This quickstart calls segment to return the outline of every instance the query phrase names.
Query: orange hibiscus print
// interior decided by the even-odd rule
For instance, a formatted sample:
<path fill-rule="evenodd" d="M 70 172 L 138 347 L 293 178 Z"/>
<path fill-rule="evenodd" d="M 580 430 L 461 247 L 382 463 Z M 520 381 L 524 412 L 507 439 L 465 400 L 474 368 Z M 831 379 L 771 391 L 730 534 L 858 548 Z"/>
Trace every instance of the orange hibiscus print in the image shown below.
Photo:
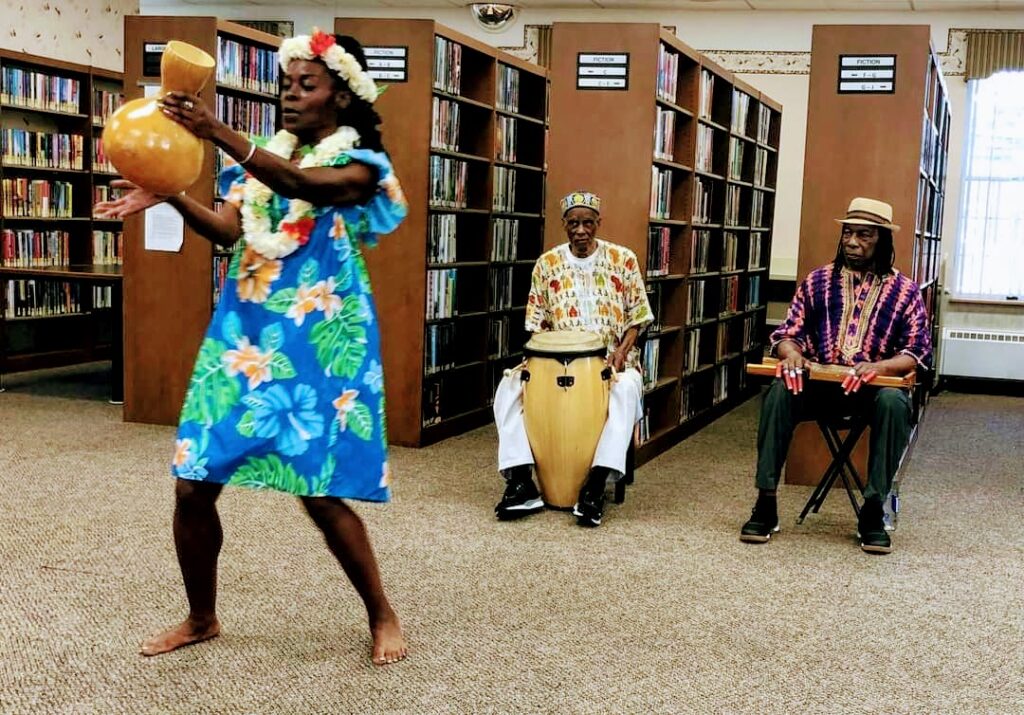
<path fill-rule="evenodd" d="M 303 325 L 306 315 L 318 309 L 322 305 L 321 300 L 321 291 L 317 286 L 309 287 L 301 284 L 297 289 L 294 301 L 285 313 L 286 317 L 291 318 L 297 327 Z"/>
<path fill-rule="evenodd" d="M 248 387 L 251 391 L 263 383 L 271 381 L 272 377 L 270 362 L 274 355 L 273 351 L 262 352 L 258 346 L 251 345 L 248 338 L 244 337 L 237 343 L 237 348 L 225 351 L 222 357 L 226 373 L 231 377 L 242 373 L 248 380 Z"/>
<path fill-rule="evenodd" d="M 250 247 L 246 247 L 239 264 L 239 274 L 237 284 L 237 292 L 241 301 L 246 302 L 261 303 L 266 302 L 270 294 L 272 283 L 281 276 L 281 261 L 274 259 L 268 259 Z"/>
<path fill-rule="evenodd" d="M 191 439 L 186 438 L 176 440 L 175 454 L 173 460 L 173 466 L 177 467 L 181 467 L 186 464 L 189 460 L 192 443 Z"/>
<path fill-rule="evenodd" d="M 355 400 L 359 393 L 358 390 L 349 389 L 344 391 L 341 395 L 332 402 L 333 405 L 337 411 L 337 417 L 341 431 L 347 430 L 347 421 L 348 415 L 355 406 Z"/>

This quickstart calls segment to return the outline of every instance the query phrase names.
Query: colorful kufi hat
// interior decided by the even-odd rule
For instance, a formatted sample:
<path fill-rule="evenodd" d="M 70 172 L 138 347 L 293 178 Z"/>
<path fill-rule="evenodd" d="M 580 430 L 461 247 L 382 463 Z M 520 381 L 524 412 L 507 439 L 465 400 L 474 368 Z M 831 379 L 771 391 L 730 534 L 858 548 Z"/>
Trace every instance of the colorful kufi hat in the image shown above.
<path fill-rule="evenodd" d="M 570 210 L 574 208 L 581 207 L 589 208 L 600 214 L 601 199 L 595 194 L 583 191 L 574 191 L 561 200 L 561 207 L 563 216 Z"/>

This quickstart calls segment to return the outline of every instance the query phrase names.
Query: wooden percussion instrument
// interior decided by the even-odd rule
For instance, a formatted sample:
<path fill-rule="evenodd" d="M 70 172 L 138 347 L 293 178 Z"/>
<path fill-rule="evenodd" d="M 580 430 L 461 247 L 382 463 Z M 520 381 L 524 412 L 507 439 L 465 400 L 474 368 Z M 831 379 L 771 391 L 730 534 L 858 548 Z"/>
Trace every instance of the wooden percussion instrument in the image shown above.
<path fill-rule="evenodd" d="M 185 42 L 169 41 L 161 56 L 161 88 L 156 96 L 139 98 L 125 103 L 111 116 L 103 130 L 103 143 L 105 152 L 122 176 L 143 188 L 159 195 L 177 194 L 195 183 L 203 168 L 204 153 L 202 141 L 184 127 L 162 113 L 159 100 L 171 90 L 197 94 L 215 73 L 216 61 L 207 53 Z"/>
<path fill-rule="evenodd" d="M 805 371 L 804 376 L 811 381 L 821 381 L 841 383 L 849 376 L 851 367 L 842 365 L 827 365 L 812 363 L 809 372 Z M 892 376 L 877 376 L 869 383 L 864 384 L 875 387 L 893 387 L 907 389 L 913 387 L 916 381 L 916 374 L 912 372 L 900 377 Z M 775 377 L 778 361 L 774 358 L 765 358 L 764 363 L 748 363 L 745 370 L 749 374 L 767 377 Z"/>
<path fill-rule="evenodd" d="M 580 490 L 587 477 L 607 417 L 612 371 L 606 365 L 606 348 L 600 337 L 590 333 L 570 331 L 553 331 L 535 334 L 525 346 L 526 363 L 522 375 L 524 416 L 527 435 L 535 461 L 538 480 L 546 505 L 557 508 L 571 508 L 576 502 Z"/>

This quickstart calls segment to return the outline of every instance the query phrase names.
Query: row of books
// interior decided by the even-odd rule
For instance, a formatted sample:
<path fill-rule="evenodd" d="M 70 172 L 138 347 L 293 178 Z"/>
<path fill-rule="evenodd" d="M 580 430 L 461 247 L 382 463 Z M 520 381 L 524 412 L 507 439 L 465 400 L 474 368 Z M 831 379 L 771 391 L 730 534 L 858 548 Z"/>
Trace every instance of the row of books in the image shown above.
<path fill-rule="evenodd" d="M 707 229 L 693 229 L 691 237 L 690 266 L 690 273 L 702 273 L 709 271 L 709 259 L 711 240 L 711 230 Z"/>
<path fill-rule="evenodd" d="M 760 191 L 755 190 L 752 195 L 751 227 L 763 227 L 764 223 L 765 193 Z"/>
<path fill-rule="evenodd" d="M 676 111 L 657 107 L 654 139 L 655 141 L 654 158 L 672 161 L 674 157 L 675 133 L 675 125 Z"/>
<path fill-rule="evenodd" d="M 457 260 L 456 253 L 456 238 L 457 216 L 453 214 L 434 213 L 429 216 L 428 231 L 428 250 L 427 263 L 434 264 L 452 263 Z"/>
<path fill-rule="evenodd" d="M 763 144 L 768 144 L 771 132 L 771 120 L 772 122 L 771 110 L 768 106 L 761 104 L 758 109 L 759 115 L 757 130 L 757 141 Z"/>
<path fill-rule="evenodd" d="M 276 105 L 265 102 L 256 101 L 226 94 L 216 94 L 216 114 L 219 119 L 236 131 L 243 133 L 249 136 L 266 137 L 273 135 L 276 130 Z"/>
<path fill-rule="evenodd" d="M 740 303 L 739 300 L 740 286 L 739 275 L 720 277 L 718 315 L 723 316 L 738 312 Z"/>
<path fill-rule="evenodd" d="M 460 44 L 452 42 L 440 36 L 435 36 L 433 76 L 433 88 L 453 94 L 461 94 L 461 68 L 462 48 Z"/>
<path fill-rule="evenodd" d="M 232 256 L 223 254 L 216 254 L 213 256 L 212 269 L 212 298 L 213 306 L 216 306 L 220 299 L 225 285 L 230 267 Z"/>
<path fill-rule="evenodd" d="M 505 212 L 514 212 L 516 208 L 516 188 L 517 170 L 506 167 L 494 167 L 493 182 L 493 199 L 492 206 L 494 211 Z"/>
<path fill-rule="evenodd" d="M 426 281 L 426 320 L 434 320 L 454 317 L 456 313 L 456 291 L 457 269 L 450 269 L 428 270 Z"/>
<path fill-rule="evenodd" d="M 653 226 L 648 229 L 647 277 L 668 275 L 670 271 L 671 253 L 671 232 L 669 227 L 661 227 Z"/>
<path fill-rule="evenodd" d="M 115 188 L 108 185 L 98 184 L 93 187 L 93 201 L 94 205 L 102 201 L 109 201 L 123 196 L 127 193 L 126 189 Z"/>
<path fill-rule="evenodd" d="M 713 404 L 718 404 L 726 399 L 729 393 L 729 374 L 728 365 L 719 365 L 714 369 L 713 390 Z"/>
<path fill-rule="evenodd" d="M 505 116 L 498 116 L 495 128 L 495 144 L 497 151 L 497 157 L 499 161 L 503 161 L 515 164 L 517 155 L 518 126 L 518 122 L 516 118 Z"/>
<path fill-rule="evenodd" d="M 116 174 L 117 170 L 106 154 L 104 149 L 102 137 L 96 137 L 93 141 L 93 171 Z M 214 155 L 220 157 L 221 152 L 218 148 Z"/>
<path fill-rule="evenodd" d="M 672 171 L 668 169 L 660 169 L 656 166 L 652 166 L 651 173 L 650 217 L 654 219 L 670 219 L 671 213 Z"/>
<path fill-rule="evenodd" d="M 277 94 L 279 73 L 278 52 L 272 49 L 266 49 L 236 41 L 219 35 L 217 50 L 217 71 L 216 82 L 241 89 L 273 94 Z"/>
<path fill-rule="evenodd" d="M 458 102 L 434 96 L 432 102 L 431 148 L 452 151 L 459 151 L 461 106 Z"/>
<path fill-rule="evenodd" d="M 17 128 L 4 128 L 0 134 L 3 164 L 14 166 L 25 166 L 41 168 L 81 170 L 83 166 L 83 136 L 75 134 L 38 132 Z"/>
<path fill-rule="evenodd" d="M 3 215 L 9 217 L 71 218 L 73 214 L 73 184 L 65 181 L 55 181 L 19 177 L 2 179 L 2 207 Z"/>
<path fill-rule="evenodd" d="M 708 70 L 702 69 L 701 71 L 699 92 L 698 97 L 698 116 L 706 119 L 710 119 L 712 115 L 712 104 L 715 80 L 715 75 Z"/>
<path fill-rule="evenodd" d="M 656 333 L 660 331 L 663 327 L 661 318 L 662 314 L 662 307 L 663 285 L 660 283 L 647 283 L 645 288 L 653 319 L 647 330 L 648 334 Z"/>
<path fill-rule="evenodd" d="M 517 261 L 518 251 L 519 227 L 520 223 L 519 219 L 501 218 L 493 218 L 492 223 L 492 239 L 490 261 Z"/>
<path fill-rule="evenodd" d="M 694 199 L 692 217 L 693 222 L 699 224 L 712 224 L 712 214 L 714 187 L 710 180 L 703 177 L 698 176 L 694 178 Z"/>
<path fill-rule="evenodd" d="M 703 280 L 697 280 L 687 282 L 687 289 L 688 295 L 686 315 L 686 325 L 692 325 L 704 321 L 704 302 L 707 281 Z"/>
<path fill-rule="evenodd" d="M 917 235 L 914 242 L 912 262 L 913 278 L 919 285 L 923 285 L 937 276 L 941 257 L 941 241 L 928 239 Z"/>
<path fill-rule="evenodd" d="M 730 184 L 726 186 L 725 202 L 724 221 L 725 225 L 734 226 L 744 225 L 741 219 L 741 207 L 742 197 L 741 186 Z"/>
<path fill-rule="evenodd" d="M 69 251 L 70 233 L 63 231 L 7 230 L 0 232 L 0 265 L 11 267 L 43 267 L 69 264 Z"/>
<path fill-rule="evenodd" d="M 944 201 L 944 196 L 933 189 L 929 181 L 922 176 L 919 180 L 919 188 L 917 200 L 916 216 L 917 222 L 916 230 L 929 237 L 941 237 L 941 226 Z"/>
<path fill-rule="evenodd" d="M 711 173 L 713 168 L 714 129 L 712 127 L 702 124 L 698 124 L 697 129 L 697 138 L 695 158 L 695 169 Z"/>
<path fill-rule="evenodd" d="M 92 259 L 94 264 L 107 265 L 123 265 L 123 235 L 121 231 L 111 231 L 93 230 L 93 236 Z"/>
<path fill-rule="evenodd" d="M 754 269 L 763 267 L 762 261 L 763 257 L 764 235 L 760 233 L 751 233 L 749 239 L 748 262 L 748 269 Z"/>
<path fill-rule="evenodd" d="M 760 304 L 760 298 L 761 276 L 753 275 L 748 278 L 747 284 L 746 309 L 750 310 L 756 307 Z"/>
<path fill-rule="evenodd" d="M 467 204 L 467 191 L 468 165 L 467 161 L 433 155 L 429 157 L 429 201 L 431 206 L 443 208 L 465 208 Z"/>
<path fill-rule="evenodd" d="M 731 131 L 737 134 L 746 136 L 748 123 L 749 111 L 752 98 L 747 94 L 734 88 L 733 93 L 731 109 Z"/>
<path fill-rule="evenodd" d="M 490 311 L 506 310 L 513 307 L 513 267 L 509 266 L 491 269 L 488 282 L 488 306 Z"/>
<path fill-rule="evenodd" d="M 755 160 L 753 182 L 756 186 L 767 186 L 768 182 L 768 165 L 769 153 L 767 149 L 758 147 L 755 151 Z"/>
<path fill-rule="evenodd" d="M 743 168 L 744 150 L 746 142 L 735 138 L 731 138 L 729 144 L 728 173 L 728 177 L 735 180 L 742 180 L 743 176 Z"/>
<path fill-rule="evenodd" d="M 510 328 L 511 320 L 510 316 L 491 317 L 488 322 L 488 339 L 487 352 L 490 359 L 499 359 L 509 356 L 511 352 L 510 335 Z"/>
<path fill-rule="evenodd" d="M 424 375 L 430 375 L 440 371 L 449 369 L 455 366 L 458 353 L 456 349 L 456 331 L 457 325 L 453 323 L 426 325 L 424 339 Z"/>
<path fill-rule="evenodd" d="M 658 98 L 675 103 L 677 94 L 678 78 L 679 54 L 670 50 L 663 44 L 659 44 L 656 93 Z"/>
<path fill-rule="evenodd" d="M 736 270 L 737 266 L 739 239 L 738 235 L 729 231 L 723 232 L 722 243 L 722 249 L 720 265 L 720 270 L 725 271 L 729 271 Z"/>
<path fill-rule="evenodd" d="M 94 88 L 93 94 L 92 117 L 94 123 L 104 124 L 112 115 L 125 101 L 124 94 L 119 92 L 110 91 L 98 88 Z"/>
<path fill-rule="evenodd" d="M 58 76 L 38 71 L 9 66 L 5 66 L 0 73 L 0 101 L 4 104 L 76 114 L 81 112 L 81 80 Z"/>
<path fill-rule="evenodd" d="M 651 438 L 650 426 L 651 422 L 650 409 L 646 407 L 643 410 L 643 415 L 637 425 L 637 444 L 642 445 L 648 442 Z"/>
<path fill-rule="evenodd" d="M 28 317 L 45 317 L 83 313 L 86 307 L 83 302 L 83 284 L 61 281 L 26 279 L 6 280 L 6 295 L 4 317 L 8 319 Z"/>
<path fill-rule="evenodd" d="M 730 348 L 732 343 L 731 338 L 731 321 L 719 323 L 716 327 L 717 334 L 715 348 L 715 356 L 716 362 L 722 361 L 726 356 L 730 354 Z"/>
<path fill-rule="evenodd" d="M 641 370 L 643 382 L 643 388 L 645 392 L 653 388 L 656 384 L 659 378 L 660 346 L 661 338 L 655 337 L 647 340 L 644 344 L 643 352 L 641 358 Z"/>
<path fill-rule="evenodd" d="M 683 376 L 693 374 L 700 366 L 701 340 L 702 330 L 690 330 L 685 332 L 683 358 Z"/>
<path fill-rule="evenodd" d="M 498 62 L 498 71 L 496 105 L 499 110 L 517 113 L 520 111 L 520 70 Z"/>

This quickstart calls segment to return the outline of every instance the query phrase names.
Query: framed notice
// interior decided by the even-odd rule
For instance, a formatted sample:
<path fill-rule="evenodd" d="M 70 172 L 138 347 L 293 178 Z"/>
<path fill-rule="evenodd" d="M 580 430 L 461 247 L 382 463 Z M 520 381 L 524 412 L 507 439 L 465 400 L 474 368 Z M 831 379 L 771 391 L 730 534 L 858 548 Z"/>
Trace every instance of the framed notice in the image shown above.
<path fill-rule="evenodd" d="M 143 46 L 142 77 L 161 77 L 161 63 L 162 55 L 167 43 L 144 42 Z"/>
<path fill-rule="evenodd" d="M 364 52 L 366 57 L 369 76 L 376 81 L 391 82 L 408 82 L 408 46 L 364 46 Z"/>
<path fill-rule="evenodd" d="M 896 55 L 839 55 L 838 83 L 837 90 L 839 94 L 894 94 L 895 90 Z"/>
<path fill-rule="evenodd" d="M 576 81 L 576 88 L 583 90 L 614 90 L 623 91 L 628 90 L 629 80 L 629 53 L 620 53 L 579 52 L 577 56 Z"/>

